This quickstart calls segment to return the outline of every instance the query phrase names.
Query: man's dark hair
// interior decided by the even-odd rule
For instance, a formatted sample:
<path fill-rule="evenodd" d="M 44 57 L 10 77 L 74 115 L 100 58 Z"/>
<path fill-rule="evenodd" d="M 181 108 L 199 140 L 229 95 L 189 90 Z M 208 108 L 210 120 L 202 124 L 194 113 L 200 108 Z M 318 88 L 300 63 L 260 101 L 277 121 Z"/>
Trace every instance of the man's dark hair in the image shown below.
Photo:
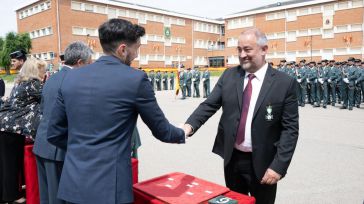
<path fill-rule="evenodd" d="M 132 24 L 132 23 L 126 20 L 120 19 L 111 19 L 101 25 L 98 30 L 99 34 L 100 43 L 105 53 L 111 53 L 115 52 L 115 51 L 120 44 L 122 42 L 128 44 L 128 45 L 136 43 L 139 38 L 143 36 L 144 36 L 145 32 L 144 28 L 136 24 Z"/>

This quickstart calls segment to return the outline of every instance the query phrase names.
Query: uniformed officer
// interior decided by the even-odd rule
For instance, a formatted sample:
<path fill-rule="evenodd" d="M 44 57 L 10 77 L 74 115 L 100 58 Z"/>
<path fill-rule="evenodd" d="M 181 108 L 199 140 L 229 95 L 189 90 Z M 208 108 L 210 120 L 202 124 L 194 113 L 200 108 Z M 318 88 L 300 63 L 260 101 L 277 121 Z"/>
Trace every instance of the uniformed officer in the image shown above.
<path fill-rule="evenodd" d="M 361 70 L 360 68 L 361 75 L 359 83 L 361 84 L 362 98 L 362 102 L 364 102 L 364 61 L 362 61 L 361 64 Z"/>
<path fill-rule="evenodd" d="M 180 89 L 182 93 L 182 99 L 185 99 L 186 97 L 186 82 L 187 74 L 182 66 L 180 69 L 180 72 L 178 73 L 178 77 Z"/>
<path fill-rule="evenodd" d="M 173 71 L 171 71 L 169 77 L 170 86 L 170 90 L 173 90 L 174 88 L 174 81 L 175 75 Z"/>
<path fill-rule="evenodd" d="M 297 86 L 297 92 L 298 102 L 299 106 L 304 107 L 305 105 L 306 98 L 306 94 L 307 80 L 306 82 L 307 76 L 306 69 L 305 65 L 306 61 L 304 58 L 302 61 L 301 59 L 299 66 L 297 66 L 295 71 L 296 79 L 299 84 L 299 86 Z"/>
<path fill-rule="evenodd" d="M 321 85 L 320 86 L 321 90 L 320 97 L 322 98 L 323 104 L 323 108 L 326 108 L 328 103 L 328 94 L 329 96 L 328 87 L 328 83 L 329 73 L 330 69 L 328 65 L 328 59 L 327 61 L 326 59 L 321 61 L 321 67 L 318 71 L 318 80 Z"/>
<path fill-rule="evenodd" d="M 207 98 L 210 94 L 210 72 L 208 68 L 207 67 L 203 73 L 202 77 L 203 83 L 203 98 Z"/>
<path fill-rule="evenodd" d="M 191 97 L 191 94 L 192 90 L 191 92 L 192 84 L 192 78 L 193 76 L 191 72 L 191 68 L 188 68 L 187 71 L 186 85 L 187 93 L 187 97 Z"/>
<path fill-rule="evenodd" d="M 154 70 L 150 70 L 149 75 L 149 79 L 153 88 L 154 91 L 155 89 L 155 75 Z"/>
<path fill-rule="evenodd" d="M 316 91 L 317 75 L 316 62 L 312 61 L 309 64 L 309 68 L 307 71 L 307 81 L 309 89 L 309 104 L 310 102 L 312 106 L 316 105 L 317 98 L 316 95 Z"/>
<path fill-rule="evenodd" d="M 354 92 L 355 98 L 355 104 L 357 108 L 360 108 L 361 98 L 361 83 L 362 73 L 363 75 L 361 68 L 361 61 L 360 59 L 356 59 L 355 61 L 356 73 L 356 77 L 357 79 L 355 81 L 355 94 Z"/>
<path fill-rule="evenodd" d="M 336 100 L 337 102 L 336 95 L 336 89 L 338 81 L 341 77 L 341 75 L 340 71 L 337 67 L 340 63 L 338 62 L 337 64 L 334 60 L 330 60 L 328 77 L 328 81 L 329 87 L 328 85 L 329 90 L 329 94 L 331 97 L 331 105 L 334 106 L 335 106 Z"/>
<path fill-rule="evenodd" d="M 194 87 L 193 93 L 193 97 L 195 97 L 199 98 L 200 96 L 200 88 L 199 90 L 200 82 L 201 74 L 198 68 L 196 68 L 194 69 L 193 78 L 193 89 Z"/>
<path fill-rule="evenodd" d="M 166 70 L 163 75 L 162 82 L 163 80 L 163 90 L 168 90 L 168 73 Z"/>
<path fill-rule="evenodd" d="M 348 60 L 348 64 L 343 70 L 343 82 L 344 80 L 343 87 L 343 106 L 340 108 L 342 109 L 346 109 L 348 106 L 349 110 L 353 110 L 353 107 L 355 102 L 354 98 L 355 86 L 356 74 L 356 67 L 354 66 L 355 58 L 351 57 Z"/>
<path fill-rule="evenodd" d="M 155 77 L 156 81 L 157 91 L 161 91 L 161 87 L 162 77 L 160 71 L 158 70 Z"/>

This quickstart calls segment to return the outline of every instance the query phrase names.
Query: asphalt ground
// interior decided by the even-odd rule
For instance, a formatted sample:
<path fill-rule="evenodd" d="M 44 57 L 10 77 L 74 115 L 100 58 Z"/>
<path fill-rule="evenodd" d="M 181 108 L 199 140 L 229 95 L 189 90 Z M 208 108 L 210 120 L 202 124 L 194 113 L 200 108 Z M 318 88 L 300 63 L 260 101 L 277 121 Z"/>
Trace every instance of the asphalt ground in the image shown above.
<path fill-rule="evenodd" d="M 286 177 L 279 181 L 276 203 L 281 204 L 362 204 L 364 200 L 364 103 L 361 108 L 351 111 L 339 109 L 339 104 L 334 107 L 330 106 L 326 109 L 313 107 L 309 105 L 299 109 L 300 117 L 300 123 L 299 138 L 296 151 Z M 201 127 L 195 135 L 182 145 L 163 143 L 153 137 L 146 125 L 139 118 L 137 126 L 141 135 L 142 145 L 139 149 L 139 182 L 148 179 L 172 172 L 182 172 L 196 176 L 219 184 L 224 185 L 223 168 L 223 160 L 211 152 L 217 129 L 217 125 L 221 114 L 221 109 Z M 159 105 L 171 123 L 177 125 L 182 124 L 204 98 L 189 98 L 185 100 L 176 99 L 173 91 L 157 91 L 156 95 Z M 11 86 L 7 84 L 6 96 L 10 93 Z M 212 77 L 212 87 L 218 78 Z"/>

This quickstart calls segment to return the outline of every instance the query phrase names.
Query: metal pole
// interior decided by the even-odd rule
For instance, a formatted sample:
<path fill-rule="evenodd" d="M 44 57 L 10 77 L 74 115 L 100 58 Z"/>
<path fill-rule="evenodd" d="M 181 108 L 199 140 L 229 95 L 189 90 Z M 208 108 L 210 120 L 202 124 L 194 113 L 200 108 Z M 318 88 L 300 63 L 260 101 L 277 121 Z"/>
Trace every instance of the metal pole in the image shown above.
<path fill-rule="evenodd" d="M 310 38 L 310 52 L 311 58 L 310 56 L 311 60 L 309 61 L 312 61 L 312 45 L 313 47 L 312 38 L 313 40 L 312 35 L 311 33 Z"/>

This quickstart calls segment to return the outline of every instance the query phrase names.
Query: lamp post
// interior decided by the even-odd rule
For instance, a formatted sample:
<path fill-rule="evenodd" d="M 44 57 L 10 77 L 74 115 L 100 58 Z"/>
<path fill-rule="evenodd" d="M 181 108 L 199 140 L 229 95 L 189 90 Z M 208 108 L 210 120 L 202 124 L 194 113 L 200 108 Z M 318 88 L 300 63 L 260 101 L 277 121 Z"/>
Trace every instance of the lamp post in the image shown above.
<path fill-rule="evenodd" d="M 313 40 L 312 35 L 310 35 L 310 61 L 312 61 L 312 46 L 313 48 L 312 44 L 313 46 L 312 40 L 312 38 Z"/>
<path fill-rule="evenodd" d="M 181 64 L 181 60 L 180 53 L 182 49 L 180 45 L 178 45 L 176 49 L 178 56 L 178 68 L 180 68 Z"/>

